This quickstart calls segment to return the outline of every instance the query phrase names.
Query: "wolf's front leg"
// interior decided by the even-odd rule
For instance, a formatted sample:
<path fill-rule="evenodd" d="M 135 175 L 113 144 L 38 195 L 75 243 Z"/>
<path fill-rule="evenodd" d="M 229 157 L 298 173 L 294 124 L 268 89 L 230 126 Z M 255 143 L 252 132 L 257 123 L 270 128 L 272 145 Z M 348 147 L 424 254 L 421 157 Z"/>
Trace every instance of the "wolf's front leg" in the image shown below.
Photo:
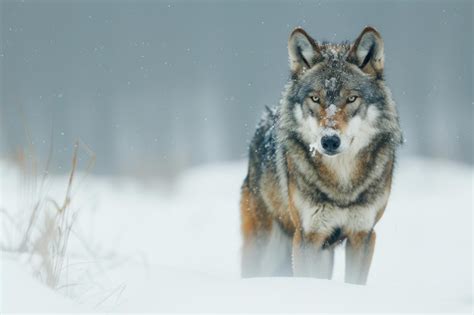
<path fill-rule="evenodd" d="M 360 232 L 349 235 L 347 239 L 345 255 L 346 256 L 345 269 L 345 282 L 349 283 L 365 285 L 367 280 L 375 245 L 376 237 L 375 231 L 372 230 L 368 232 Z"/>
<path fill-rule="evenodd" d="M 291 238 L 284 234 L 275 222 L 268 233 L 257 238 L 247 239 L 244 240 L 244 245 L 242 249 L 242 266 L 241 273 L 242 277 L 286 276 L 292 276 L 291 261 Z"/>
<path fill-rule="evenodd" d="M 334 247 L 327 248 L 323 248 L 323 244 L 326 236 L 315 233 L 310 233 L 306 234 L 301 231 L 296 231 L 293 240 L 293 250 L 292 254 L 293 264 L 293 272 L 294 276 L 309 277 L 314 277 L 322 279 L 331 279 L 333 271 L 334 257 Z"/>

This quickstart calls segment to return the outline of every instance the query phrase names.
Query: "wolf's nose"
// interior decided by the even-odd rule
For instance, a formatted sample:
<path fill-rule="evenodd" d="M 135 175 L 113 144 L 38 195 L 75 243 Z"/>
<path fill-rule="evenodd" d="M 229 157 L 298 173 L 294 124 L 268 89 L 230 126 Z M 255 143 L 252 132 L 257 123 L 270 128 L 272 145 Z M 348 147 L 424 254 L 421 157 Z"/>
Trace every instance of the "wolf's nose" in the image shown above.
<path fill-rule="evenodd" d="M 334 153 L 339 147 L 341 142 L 339 137 L 337 135 L 334 135 L 330 136 L 323 136 L 321 140 L 321 142 L 323 149 L 327 151 L 329 153 Z"/>

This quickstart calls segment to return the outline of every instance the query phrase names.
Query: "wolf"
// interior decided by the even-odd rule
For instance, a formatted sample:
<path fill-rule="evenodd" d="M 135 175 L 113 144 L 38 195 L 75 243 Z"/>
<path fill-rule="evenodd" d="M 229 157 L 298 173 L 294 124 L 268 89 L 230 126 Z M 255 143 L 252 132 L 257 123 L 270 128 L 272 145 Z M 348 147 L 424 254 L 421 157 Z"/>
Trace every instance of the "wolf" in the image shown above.
<path fill-rule="evenodd" d="M 372 27 L 366 27 L 354 42 L 332 43 L 316 41 L 301 28 L 296 28 L 291 34 L 288 41 L 290 76 L 279 105 L 271 109 L 267 108 L 250 143 L 248 170 L 241 189 L 240 214 L 243 239 L 241 269 L 242 277 L 269 276 L 306 276 L 327 279 L 332 277 L 335 247 L 345 242 L 345 283 L 366 284 L 376 241 L 375 225 L 383 215 L 389 197 L 397 149 L 402 142 L 402 137 L 396 105 L 384 80 L 384 45 L 380 33 Z"/>

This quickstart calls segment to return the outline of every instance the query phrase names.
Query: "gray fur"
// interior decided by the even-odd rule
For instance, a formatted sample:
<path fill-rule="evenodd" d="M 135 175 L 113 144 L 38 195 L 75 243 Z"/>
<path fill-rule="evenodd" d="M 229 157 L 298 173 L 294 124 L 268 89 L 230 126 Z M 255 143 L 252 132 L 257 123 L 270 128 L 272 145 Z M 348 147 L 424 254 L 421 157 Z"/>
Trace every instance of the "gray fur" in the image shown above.
<path fill-rule="evenodd" d="M 387 188 L 385 183 L 391 180 L 397 147 L 402 143 L 402 134 L 395 104 L 380 72 L 373 74 L 366 73 L 360 66 L 360 61 L 351 57 L 351 46 L 347 43 L 337 44 L 322 43 L 317 45 L 315 52 L 317 62 L 308 69 L 306 63 L 296 66 L 294 60 L 290 80 L 286 86 L 279 106 L 267 111 L 260 121 L 250 145 L 248 174 L 244 184 L 259 200 L 263 200 L 265 205 L 262 210 L 274 215 L 274 219 L 278 222 L 277 209 L 273 209 L 266 194 L 265 186 L 270 182 L 278 183 L 283 208 L 288 208 L 289 203 L 288 192 L 288 183 L 291 177 L 296 183 L 299 192 L 307 203 L 322 211 L 332 211 L 324 209 L 345 209 L 350 212 L 373 204 L 381 198 Z M 357 93 L 361 100 L 359 106 L 353 108 L 347 105 L 348 121 L 358 116 L 364 123 L 372 106 L 378 114 L 374 123 L 375 134 L 371 137 L 369 142 L 355 154 L 354 160 L 364 161 L 359 174 L 346 183 L 333 182 L 321 171 L 325 166 L 324 157 L 319 153 L 312 155 L 310 144 L 298 130 L 302 127 L 295 113 L 299 108 L 304 118 L 312 114 L 307 105 L 308 94 L 316 90 L 324 91 L 327 104 L 342 104 L 344 100 L 341 91 L 352 91 Z M 344 238 L 344 227 L 330 227 L 341 232 L 341 238 Z M 369 37 L 365 34 L 363 43 L 366 48 Z M 293 169 L 289 169 L 288 160 L 292 161 Z M 290 47 L 290 59 L 292 50 L 297 51 L 295 47 Z M 383 45 L 380 38 L 379 46 Z"/>

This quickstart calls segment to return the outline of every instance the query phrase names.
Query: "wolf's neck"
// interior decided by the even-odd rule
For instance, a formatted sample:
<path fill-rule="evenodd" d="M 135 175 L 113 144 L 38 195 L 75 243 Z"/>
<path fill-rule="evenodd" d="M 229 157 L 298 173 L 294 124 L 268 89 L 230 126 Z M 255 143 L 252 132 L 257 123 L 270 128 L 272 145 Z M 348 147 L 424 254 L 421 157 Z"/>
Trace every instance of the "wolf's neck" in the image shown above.
<path fill-rule="evenodd" d="M 329 156 L 321 156 L 323 165 L 334 174 L 335 179 L 339 184 L 339 186 L 348 188 L 352 185 L 352 181 L 354 177 L 359 163 L 359 159 L 356 152 L 348 152 L 344 152 L 336 156 L 331 157 Z"/>

